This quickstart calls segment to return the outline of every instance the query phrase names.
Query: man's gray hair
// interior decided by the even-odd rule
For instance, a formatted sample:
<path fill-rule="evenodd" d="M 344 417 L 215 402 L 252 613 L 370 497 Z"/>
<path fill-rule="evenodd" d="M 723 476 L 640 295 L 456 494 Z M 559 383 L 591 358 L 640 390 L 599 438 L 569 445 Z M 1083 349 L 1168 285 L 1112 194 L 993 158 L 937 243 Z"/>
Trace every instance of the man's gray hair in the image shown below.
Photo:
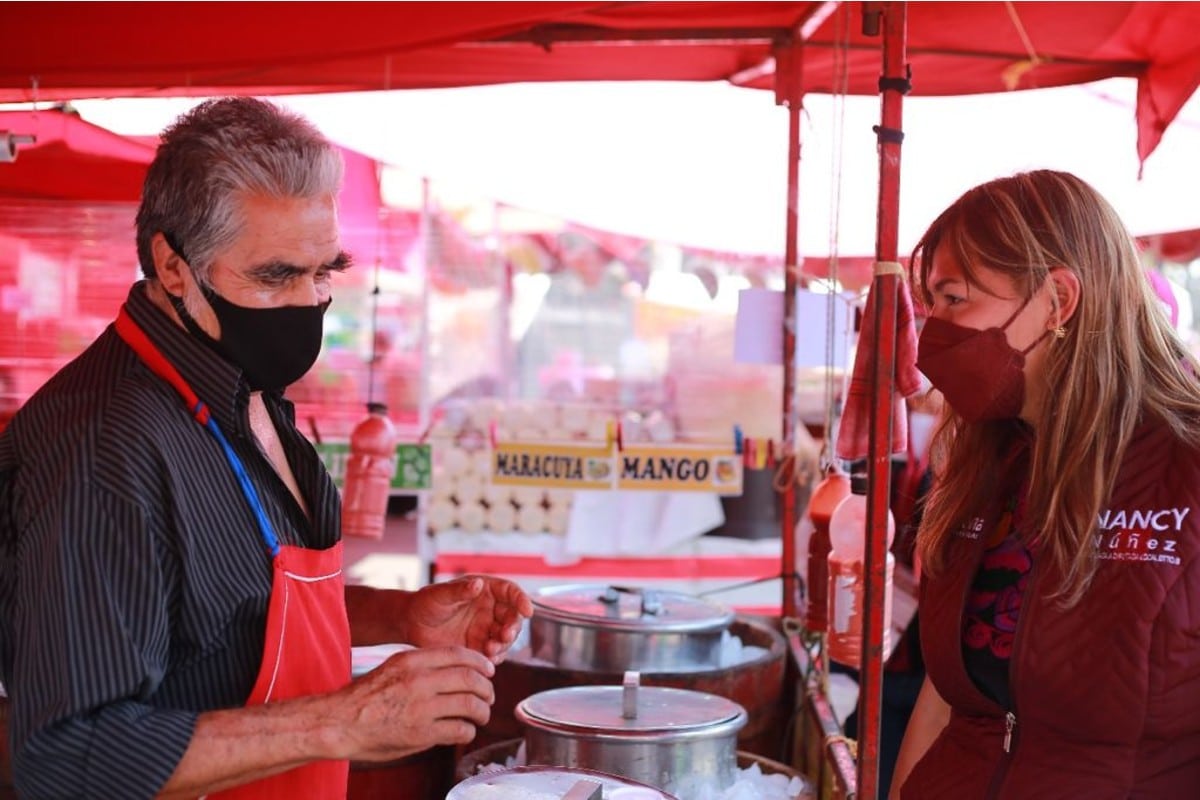
<path fill-rule="evenodd" d="M 310 199 L 338 193 L 344 170 L 341 154 L 307 119 L 265 101 L 246 97 L 232 97 L 206 101 L 182 116 L 164 131 L 155 157 L 148 170 L 136 222 L 137 252 L 143 275 L 156 278 L 151 242 L 156 233 L 163 233 L 205 284 L 215 256 L 235 240 L 242 230 L 241 198 L 248 195 Z"/>

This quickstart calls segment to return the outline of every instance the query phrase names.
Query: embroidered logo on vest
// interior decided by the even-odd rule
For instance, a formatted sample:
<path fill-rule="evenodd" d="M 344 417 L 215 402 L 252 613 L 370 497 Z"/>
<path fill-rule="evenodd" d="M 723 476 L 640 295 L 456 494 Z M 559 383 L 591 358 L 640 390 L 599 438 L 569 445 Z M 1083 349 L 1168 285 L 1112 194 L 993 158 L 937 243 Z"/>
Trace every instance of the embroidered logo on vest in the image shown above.
<path fill-rule="evenodd" d="M 1190 511 L 1191 507 L 1179 508 L 1137 510 L 1109 509 L 1101 513 L 1098 520 L 1099 532 L 1093 537 L 1098 557 L 1103 560 L 1132 561 L 1170 564 L 1176 566 L 1182 563 L 1177 551 L 1178 541 L 1177 535 Z"/>
<path fill-rule="evenodd" d="M 981 517 L 973 517 L 970 521 L 953 532 L 955 536 L 961 538 L 976 540 L 981 536 L 985 520 Z"/>

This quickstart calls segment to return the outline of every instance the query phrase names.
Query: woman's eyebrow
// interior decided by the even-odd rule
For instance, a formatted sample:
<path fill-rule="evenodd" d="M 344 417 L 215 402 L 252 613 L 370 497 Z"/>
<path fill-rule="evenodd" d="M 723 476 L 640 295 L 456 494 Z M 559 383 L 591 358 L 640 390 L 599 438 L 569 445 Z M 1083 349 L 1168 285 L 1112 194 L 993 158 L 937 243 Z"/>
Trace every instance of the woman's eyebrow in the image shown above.
<path fill-rule="evenodd" d="M 936 292 L 943 291 L 948 286 L 952 284 L 964 284 L 963 280 L 959 278 L 947 277 L 939 280 L 931 286 L 931 291 Z"/>

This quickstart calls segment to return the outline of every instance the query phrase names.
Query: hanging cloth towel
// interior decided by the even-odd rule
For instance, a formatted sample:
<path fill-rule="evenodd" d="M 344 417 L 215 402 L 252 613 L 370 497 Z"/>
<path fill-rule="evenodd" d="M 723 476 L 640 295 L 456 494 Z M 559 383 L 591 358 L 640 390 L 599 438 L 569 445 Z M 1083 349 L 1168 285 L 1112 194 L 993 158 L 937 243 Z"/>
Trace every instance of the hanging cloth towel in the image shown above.
<path fill-rule="evenodd" d="M 873 282 L 864 311 L 853 368 L 838 432 L 835 451 L 838 458 L 849 461 L 859 460 L 869 456 L 869 431 L 872 408 L 871 385 L 877 282 Z M 891 454 L 907 452 L 907 417 L 904 399 L 920 390 L 920 377 L 916 366 L 917 340 L 912 299 L 902 265 L 897 262 L 876 262 L 875 275 L 895 274 L 899 278 L 894 282 L 897 294 L 895 369 L 896 389 L 893 398 Z"/>

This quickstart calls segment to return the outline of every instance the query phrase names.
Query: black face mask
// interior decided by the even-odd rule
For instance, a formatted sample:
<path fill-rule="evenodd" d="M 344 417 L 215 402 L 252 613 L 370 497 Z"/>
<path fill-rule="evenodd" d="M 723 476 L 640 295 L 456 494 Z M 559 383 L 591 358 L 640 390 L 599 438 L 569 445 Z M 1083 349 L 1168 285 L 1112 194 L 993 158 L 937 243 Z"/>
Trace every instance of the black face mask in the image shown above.
<path fill-rule="evenodd" d="M 312 306 L 289 306 L 265 308 L 251 308 L 233 304 L 205 285 L 201 290 L 214 311 L 221 329 L 221 338 L 217 341 L 203 331 L 186 309 L 181 297 L 167 295 L 188 331 L 224 357 L 242 369 L 251 390 L 279 391 L 295 382 L 311 368 L 319 353 L 323 334 L 323 317 L 331 301 Z"/>
<path fill-rule="evenodd" d="M 197 281 L 205 298 L 213 309 L 221 329 L 221 340 L 214 339 L 203 330 L 187 310 L 182 298 L 168 293 L 168 298 L 188 331 L 224 358 L 241 368 L 252 391 L 277 391 L 285 388 L 300 378 L 311 368 L 319 353 L 323 334 L 323 317 L 331 301 L 312 306 L 289 306 L 266 308 L 248 308 L 231 303 L 209 287 Z M 165 235 L 169 246 L 186 261 L 186 257 L 173 238 Z"/>

